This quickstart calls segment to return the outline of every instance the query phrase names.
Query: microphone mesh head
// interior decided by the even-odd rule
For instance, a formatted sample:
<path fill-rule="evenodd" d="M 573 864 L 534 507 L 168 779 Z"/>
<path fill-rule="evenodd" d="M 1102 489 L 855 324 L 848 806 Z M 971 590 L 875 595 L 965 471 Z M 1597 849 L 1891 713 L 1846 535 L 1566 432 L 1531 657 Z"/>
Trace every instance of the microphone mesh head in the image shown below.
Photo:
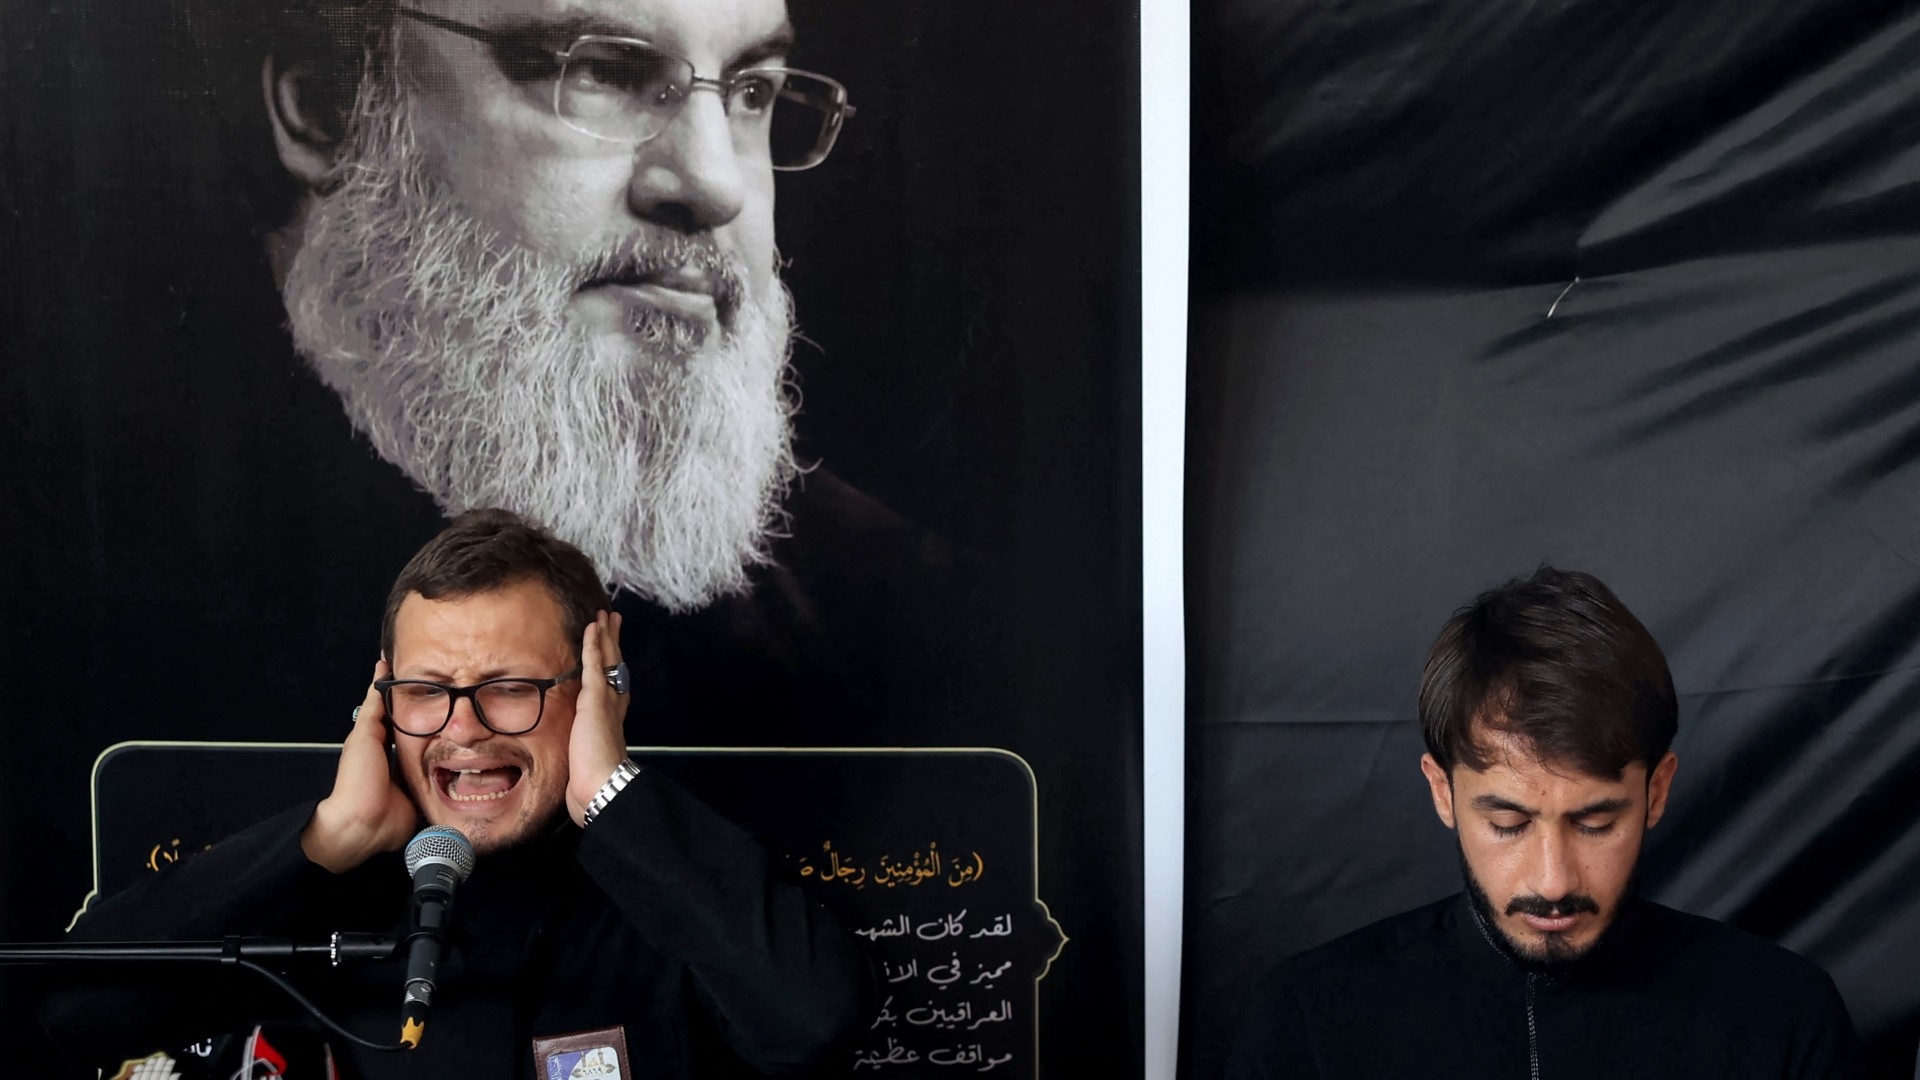
<path fill-rule="evenodd" d="M 421 866 L 429 862 L 440 862 L 453 868 L 458 881 L 464 882 L 474 869 L 476 857 L 473 847 L 466 837 L 456 829 L 446 826 L 430 826 L 417 834 L 408 844 L 404 854 L 406 869 L 410 877 L 416 874 Z"/>

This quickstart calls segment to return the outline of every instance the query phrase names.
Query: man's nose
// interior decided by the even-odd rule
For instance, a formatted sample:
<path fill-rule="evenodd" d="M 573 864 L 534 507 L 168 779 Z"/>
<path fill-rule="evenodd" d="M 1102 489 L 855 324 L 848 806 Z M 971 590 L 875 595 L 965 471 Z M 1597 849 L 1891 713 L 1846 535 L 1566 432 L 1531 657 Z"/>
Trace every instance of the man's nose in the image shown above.
<path fill-rule="evenodd" d="M 1573 845 L 1555 830 L 1543 828 L 1536 830 L 1536 845 L 1530 869 L 1530 880 L 1526 883 L 1532 893 L 1551 901 L 1556 901 L 1580 890 L 1580 873 Z"/>
<path fill-rule="evenodd" d="M 490 738 L 495 734 L 480 721 L 472 696 L 466 696 L 455 701 L 447 725 L 441 736 L 460 746 L 473 746 Z"/>
<path fill-rule="evenodd" d="M 637 215 L 677 231 L 694 233 L 726 224 L 740 214 L 746 198 L 747 174 L 736 148 L 720 90 L 705 85 L 693 87 L 677 115 L 660 134 L 637 147 L 633 177 L 630 186 L 630 204 Z"/>

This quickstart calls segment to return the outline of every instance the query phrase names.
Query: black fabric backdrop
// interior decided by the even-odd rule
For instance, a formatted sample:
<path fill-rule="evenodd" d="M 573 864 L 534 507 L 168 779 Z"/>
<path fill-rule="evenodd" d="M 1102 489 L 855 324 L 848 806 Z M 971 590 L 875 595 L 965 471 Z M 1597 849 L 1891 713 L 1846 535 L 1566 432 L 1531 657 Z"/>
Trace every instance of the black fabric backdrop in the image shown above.
<path fill-rule="evenodd" d="M 779 240 L 801 325 L 799 451 L 873 502 L 861 502 L 818 473 L 805 487 L 830 513 L 878 523 L 905 573 L 799 512 L 783 552 L 829 568 L 810 593 L 878 649 L 916 647 L 896 618 L 908 607 L 967 654 L 955 673 L 921 679 L 835 640 L 825 644 L 880 673 L 864 713 L 756 691 L 756 679 L 728 678 L 731 653 L 681 650 L 650 669 L 686 689 L 665 718 L 651 676 L 627 730 L 635 742 L 712 745 L 992 745 L 1022 754 L 1039 778 L 1041 888 L 1072 939 L 1043 986 L 1045 1071 L 1137 1072 L 1140 1049 L 1137 62 L 1132 8 L 794 0 L 795 63 L 840 77 L 859 109 L 826 165 L 777 180 Z M 378 606 L 400 565 L 441 523 L 433 506 L 350 432 L 336 400 L 292 358 L 257 234 L 277 170 L 258 99 L 259 50 L 234 36 L 267 4 L 80 0 L 0 5 L 0 583 L 0 941 L 55 938 L 86 891 L 87 769 L 104 746 L 130 738 L 335 740 L 377 650 Z M 32 1069 L 42 1054 L 13 973 L 0 968 L 0 1075 Z M 960 553 L 940 603 L 924 604 L 911 560 L 931 549 Z M 934 536 L 926 549 L 906 547 L 888 512 Z M 731 641 L 724 612 L 703 629 Z M 773 666 L 793 659 L 764 639 Z"/>
<path fill-rule="evenodd" d="M 1649 895 L 1779 941 L 1823 964 L 1840 985 L 1879 1076 L 1912 1076 L 1920 1024 L 1920 373 L 1920 14 L 1894 3 L 1391 0 L 1366 4 L 1196 3 L 1188 508 L 1190 775 L 1182 1074 L 1207 1078 L 1221 1067 L 1250 978 L 1289 954 L 1460 887 L 1452 838 L 1434 818 L 1418 770 L 1415 689 L 1427 645 L 1448 614 L 1478 591 L 1545 561 L 1598 574 L 1641 616 L 1667 651 L 1682 699 L 1675 796 L 1642 864 Z"/>

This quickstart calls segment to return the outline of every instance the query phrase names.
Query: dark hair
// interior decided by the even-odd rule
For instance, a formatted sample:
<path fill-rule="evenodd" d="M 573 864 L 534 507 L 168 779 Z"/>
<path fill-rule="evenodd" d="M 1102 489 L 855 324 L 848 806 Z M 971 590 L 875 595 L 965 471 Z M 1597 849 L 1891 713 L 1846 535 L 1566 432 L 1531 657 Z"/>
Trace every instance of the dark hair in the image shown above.
<path fill-rule="evenodd" d="M 1531 577 L 1513 579 L 1481 595 L 1447 621 L 1433 644 L 1422 675 L 1418 709 L 1428 751 L 1449 774 L 1457 762 L 1482 770 L 1493 761 L 1479 737 L 1487 731 L 1515 737 L 1545 763 L 1569 765 L 1588 775 L 1618 777 L 1629 763 L 1639 761 L 1651 768 L 1667 753 L 1677 728 L 1677 701 L 1666 659 L 1649 632 L 1602 582 L 1591 575 L 1541 566 Z"/>
<path fill-rule="evenodd" d="M 466 511 L 416 553 L 401 572 L 387 598 L 381 634 L 382 654 L 392 660 L 396 614 L 407 596 L 416 593 L 429 600 L 472 596 L 530 580 L 544 583 L 562 611 L 562 629 L 576 651 L 587 625 L 611 602 L 593 562 L 577 548 L 514 513 L 499 508 Z"/>
<path fill-rule="evenodd" d="M 218 139 L 222 172 L 216 182 L 230 189 L 225 196 L 252 233 L 267 232 L 291 221 L 307 190 L 282 164 L 273 142 L 261 86 L 261 64 L 271 54 L 280 72 L 296 66 L 305 70 L 315 118 L 342 136 L 362 81 L 391 63 L 390 44 L 398 6 L 395 0 L 277 0 L 265 3 L 230 0 L 175 0 L 152 6 L 171 15 L 157 31 L 174 79 L 181 80 L 175 95 L 188 102 L 200 137 Z M 210 167 L 201 154 L 194 157 L 195 178 Z"/>

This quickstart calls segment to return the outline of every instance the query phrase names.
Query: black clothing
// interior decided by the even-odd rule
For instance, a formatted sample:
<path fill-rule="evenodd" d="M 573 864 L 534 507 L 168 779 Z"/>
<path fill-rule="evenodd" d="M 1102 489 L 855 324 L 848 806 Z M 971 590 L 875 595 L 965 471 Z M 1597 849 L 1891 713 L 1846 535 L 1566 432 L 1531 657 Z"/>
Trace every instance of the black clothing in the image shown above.
<path fill-rule="evenodd" d="M 1227 1073 L 1230 1080 L 1313 1077 L 1623 1080 L 1627 1078 L 1821 1078 L 1859 1075 L 1854 1030 L 1831 979 L 1809 960 L 1725 925 L 1641 900 L 1629 901 L 1609 935 L 1589 956 L 1551 975 L 1529 973 L 1481 932 L 1464 893 L 1376 923 L 1288 960 L 1266 978 L 1249 1005 Z"/>
<path fill-rule="evenodd" d="M 532 1037 L 623 1025 L 635 1074 L 648 1077 L 712 1076 L 723 1066 L 696 1046 L 700 1032 L 716 1028 L 740 1057 L 769 1073 L 799 1071 L 865 1023 L 874 983 L 856 939 L 794 885 L 775 882 L 757 844 L 651 768 L 630 783 L 583 832 L 567 822 L 553 836 L 484 859 L 456 894 L 438 991 L 420 1048 L 405 1054 L 350 1049 L 343 1074 L 356 1080 L 405 1077 L 533 1077 Z M 283 813 L 90 908 L 71 934 L 76 940 L 213 939 L 235 932 L 322 941 L 333 930 L 405 930 L 410 884 L 398 854 L 384 855 L 338 877 L 306 860 L 298 838 L 314 807 L 309 803 Z M 89 970 L 91 989 L 70 972 L 43 1005 L 43 1019 L 57 1043 L 102 1065 L 268 1020 L 299 1018 L 298 1008 L 253 972 L 171 965 L 127 971 L 122 981 Z M 404 959 L 356 967 L 297 971 L 294 983 L 355 1034 L 388 1044 L 397 1040 Z"/>
<path fill-rule="evenodd" d="M 992 674 L 1005 670 L 986 659 L 993 632 L 985 590 L 973 588 L 981 573 L 962 551 L 923 530 L 823 468 L 797 478 L 785 504 L 790 524 L 773 549 L 775 563 L 753 568 L 749 593 L 721 598 L 694 612 L 671 614 L 624 592 L 613 599 L 624 619 L 620 643 L 639 687 L 628 721 L 650 741 L 673 745 L 793 746 L 999 744 L 1014 738 Z"/>

